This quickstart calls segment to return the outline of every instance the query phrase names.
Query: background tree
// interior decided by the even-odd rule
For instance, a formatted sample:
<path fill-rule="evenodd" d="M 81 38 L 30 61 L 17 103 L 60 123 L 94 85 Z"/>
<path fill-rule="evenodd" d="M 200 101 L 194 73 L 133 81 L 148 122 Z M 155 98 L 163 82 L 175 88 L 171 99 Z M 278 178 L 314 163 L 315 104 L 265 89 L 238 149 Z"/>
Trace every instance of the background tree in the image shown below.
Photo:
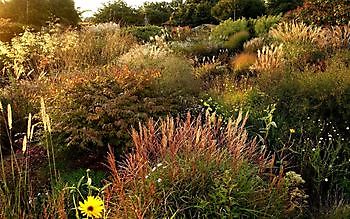
<path fill-rule="evenodd" d="M 80 20 L 79 14 L 78 13 L 75 8 L 74 0 L 49 0 L 49 2 L 50 14 L 57 18 L 59 18 L 61 23 L 73 25 L 77 24 Z"/>
<path fill-rule="evenodd" d="M 160 25 L 168 21 L 174 11 L 174 10 L 170 3 L 166 2 L 145 2 L 142 7 L 139 9 L 140 13 L 145 15 L 149 23 L 149 24 L 156 25 Z"/>
<path fill-rule="evenodd" d="M 171 22 L 176 25 L 180 25 L 184 26 L 186 25 L 193 26 L 197 26 L 203 24 L 208 24 L 217 23 L 217 21 L 211 14 L 211 8 L 219 1 L 217 0 L 188 0 L 184 2 L 177 1 L 178 5 L 178 6 L 173 14 L 171 18 Z"/>
<path fill-rule="evenodd" d="M 51 19 L 56 18 L 60 18 L 60 22 L 66 24 L 74 25 L 78 23 L 80 19 L 78 13 L 75 8 L 73 0 L 8 0 L 6 1 L 2 1 L 0 7 L 1 8 L 0 13 L 0 18 L 6 18 L 10 19 L 14 22 L 21 23 L 29 25 L 40 26 L 45 25 L 45 23 Z"/>
<path fill-rule="evenodd" d="M 350 5 L 349 0 L 305 0 L 303 6 L 296 9 L 292 11 L 286 15 L 287 18 L 294 19 L 304 22 L 308 24 L 320 25 L 320 26 L 324 25 L 328 26 L 329 25 L 342 25 L 347 24 L 350 20 Z"/>
<path fill-rule="evenodd" d="M 143 14 L 139 13 L 139 11 L 133 8 L 128 6 L 123 0 L 118 0 L 114 2 L 106 4 L 101 8 L 98 11 L 94 16 L 94 21 L 99 23 L 110 22 L 120 23 L 122 25 L 140 25 L 144 23 L 144 19 Z"/>
<path fill-rule="evenodd" d="M 268 0 L 266 4 L 267 6 L 267 12 L 270 14 L 277 15 L 281 13 L 283 14 L 287 12 L 295 9 L 298 7 L 303 5 L 303 0 Z"/>
<path fill-rule="evenodd" d="M 265 12 L 265 5 L 263 1 L 261 0 L 219 0 L 219 2 L 211 9 L 212 16 L 219 20 L 225 20 L 231 17 L 234 21 L 235 20 L 242 17 L 251 18 L 255 18 L 264 14 Z"/>

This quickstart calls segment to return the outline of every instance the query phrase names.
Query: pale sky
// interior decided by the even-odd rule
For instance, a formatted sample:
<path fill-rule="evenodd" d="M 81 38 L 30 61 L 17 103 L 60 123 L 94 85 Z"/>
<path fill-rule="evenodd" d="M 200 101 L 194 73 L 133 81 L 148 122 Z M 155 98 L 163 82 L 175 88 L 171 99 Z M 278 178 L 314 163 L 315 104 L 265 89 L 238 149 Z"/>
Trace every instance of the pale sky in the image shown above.
<path fill-rule="evenodd" d="M 91 16 L 95 11 L 96 13 L 97 9 L 101 7 L 104 3 L 113 2 L 113 0 L 75 0 L 75 5 L 78 9 L 78 7 L 82 10 L 91 10 L 91 12 L 87 12 L 82 15 L 85 17 Z M 147 1 L 150 2 L 157 2 L 166 1 L 170 2 L 170 0 L 125 0 L 126 3 L 130 6 L 137 7 L 141 5 L 145 2 Z"/>

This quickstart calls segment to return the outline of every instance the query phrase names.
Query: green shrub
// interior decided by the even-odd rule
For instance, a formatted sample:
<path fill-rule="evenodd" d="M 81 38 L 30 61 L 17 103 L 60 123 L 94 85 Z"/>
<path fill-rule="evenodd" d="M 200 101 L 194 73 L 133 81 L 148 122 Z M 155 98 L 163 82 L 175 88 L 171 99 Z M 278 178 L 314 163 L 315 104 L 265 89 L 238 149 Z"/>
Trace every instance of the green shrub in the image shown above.
<path fill-rule="evenodd" d="M 233 21 L 230 17 L 230 19 L 224 21 L 214 28 L 213 29 L 210 35 L 210 38 L 215 41 L 217 42 L 221 42 L 226 40 L 232 35 L 238 32 L 243 31 L 248 31 L 248 21 L 244 18 Z"/>
<path fill-rule="evenodd" d="M 126 33 L 128 33 L 134 36 L 134 37 L 140 41 L 146 42 L 150 41 L 150 38 L 158 35 L 159 36 L 163 34 L 163 28 L 162 28 L 158 26 L 150 25 L 146 26 L 139 26 L 129 27 L 125 29 Z"/>
<path fill-rule="evenodd" d="M 256 36 L 261 36 L 268 33 L 271 27 L 272 27 L 278 23 L 281 19 L 281 16 L 274 16 L 268 15 L 270 16 L 264 16 L 253 20 L 254 30 Z"/>

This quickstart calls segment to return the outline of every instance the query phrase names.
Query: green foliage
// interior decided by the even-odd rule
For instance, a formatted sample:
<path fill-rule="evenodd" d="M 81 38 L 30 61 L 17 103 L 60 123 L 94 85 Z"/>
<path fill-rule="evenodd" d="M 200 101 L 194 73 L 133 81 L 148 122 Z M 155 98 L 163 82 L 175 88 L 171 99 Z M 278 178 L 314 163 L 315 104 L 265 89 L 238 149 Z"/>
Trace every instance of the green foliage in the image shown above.
<path fill-rule="evenodd" d="M 198 26 L 202 24 L 211 24 L 216 23 L 216 19 L 211 15 L 211 8 L 216 4 L 218 0 L 206 0 L 202 1 L 194 0 L 188 0 L 183 3 L 180 3 L 173 14 L 170 19 L 171 23 L 175 24 L 176 25 L 186 26 L 186 25 L 194 27 L 194 26 Z"/>
<path fill-rule="evenodd" d="M 140 41 L 146 42 L 150 41 L 151 37 L 159 36 L 163 33 L 163 29 L 160 27 L 158 26 L 148 25 L 146 26 L 142 26 L 136 27 L 138 26 L 129 27 L 125 29 L 125 32 L 130 34 Z"/>
<path fill-rule="evenodd" d="M 255 18 L 264 14 L 265 12 L 265 6 L 264 1 L 260 0 L 219 0 L 217 4 L 216 3 L 214 7 L 212 7 L 211 12 L 214 17 L 219 20 L 226 20 L 230 18 L 234 19 L 235 20 L 242 17 L 249 18 Z"/>
<path fill-rule="evenodd" d="M 282 209 L 283 198 L 276 191 L 265 189 L 268 185 L 259 175 L 254 166 L 248 164 L 241 167 L 238 173 L 227 170 L 220 174 L 216 174 L 211 186 L 209 189 L 207 197 L 200 199 L 198 207 L 207 218 L 235 218 L 246 217 L 250 218 L 269 217 L 279 217 L 282 212 L 278 212 L 278 209 Z M 264 199 L 263 197 L 267 198 L 260 202 L 259 199 Z M 261 189 L 262 193 L 256 192 Z"/>
<path fill-rule="evenodd" d="M 111 22 L 118 23 L 122 25 L 140 25 L 144 23 L 144 19 L 142 14 L 141 14 L 135 9 L 134 9 L 126 4 L 125 1 L 121 0 L 117 0 L 117 1 L 107 3 L 94 14 L 94 18 L 93 20 L 98 23 L 104 23 Z"/>
<path fill-rule="evenodd" d="M 4 18 L 8 18 L 15 22 L 22 23 L 28 25 L 40 26 L 45 25 L 47 21 L 54 20 L 58 18 L 60 23 L 71 25 L 77 25 L 80 19 L 78 13 L 75 8 L 73 0 L 66 0 L 62 1 L 58 0 L 49 0 L 45 1 L 37 0 L 12 0 L 10 1 L 4 1 L 0 2 L 0 17 Z"/>
<path fill-rule="evenodd" d="M 157 25 L 159 26 L 168 21 L 174 11 L 173 7 L 172 7 L 171 3 L 165 2 L 145 2 L 141 8 L 138 10 L 142 11 L 139 13 L 144 13 L 149 24 L 153 25 Z"/>
<path fill-rule="evenodd" d="M 269 14 L 276 15 L 283 14 L 287 12 L 295 9 L 303 4 L 303 0 L 268 0 L 267 3 L 267 11 Z"/>
<path fill-rule="evenodd" d="M 281 19 L 281 15 L 275 16 L 273 16 L 269 15 L 271 16 L 266 16 L 260 17 L 256 19 L 253 21 L 254 29 L 256 36 L 261 36 L 268 33 L 270 29 L 271 28 L 277 24 Z"/>
<path fill-rule="evenodd" d="M 229 37 L 230 36 L 238 32 L 243 31 L 248 31 L 248 21 L 244 18 L 234 21 L 231 19 L 226 20 L 222 22 L 217 26 L 213 29 L 210 35 L 211 39 L 215 41 L 222 42 L 228 39 Z"/>
<path fill-rule="evenodd" d="M 350 5 L 348 0 L 305 0 L 303 6 L 293 11 L 286 16 L 290 19 L 292 19 L 310 24 L 322 26 L 323 25 L 327 26 L 328 25 L 345 25 L 349 22 L 350 18 L 350 14 L 349 13 L 350 9 Z"/>
<path fill-rule="evenodd" d="M 258 83 L 263 90 L 269 95 L 279 101 L 277 108 L 287 121 L 293 120 L 296 122 L 307 115 L 313 118 L 328 119 L 340 124 L 339 125 L 344 123 L 341 121 L 346 121 L 349 115 L 348 112 L 349 105 L 347 104 L 350 79 L 346 73 L 349 69 L 345 64 L 334 58 L 333 61 L 329 60 L 327 69 L 323 72 L 315 73 L 312 69 L 301 72 L 298 71 L 281 75 L 283 77 L 263 76 L 259 79 Z"/>

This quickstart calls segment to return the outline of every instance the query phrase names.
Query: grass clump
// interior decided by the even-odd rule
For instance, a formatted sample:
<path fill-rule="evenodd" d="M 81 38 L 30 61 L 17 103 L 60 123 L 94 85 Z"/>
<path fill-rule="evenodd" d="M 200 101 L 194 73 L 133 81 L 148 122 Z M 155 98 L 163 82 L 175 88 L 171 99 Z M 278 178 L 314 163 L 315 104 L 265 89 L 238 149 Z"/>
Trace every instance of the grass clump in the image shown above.
<path fill-rule="evenodd" d="M 259 148 L 255 141 L 248 140 L 246 130 L 243 128 L 247 118 L 241 115 L 235 120 L 230 120 L 226 126 L 222 124 L 222 120 L 214 115 L 206 117 L 203 125 L 200 116 L 193 121 L 189 115 L 185 121 L 168 118 L 159 122 L 159 128 L 151 119 L 146 126 L 140 126 L 140 131 L 133 130 L 133 140 L 135 147 L 134 152 L 128 155 L 120 170 L 116 165 L 115 159 L 110 153 L 109 158 L 109 165 L 113 175 L 112 188 L 110 192 L 113 196 L 113 201 L 117 203 L 114 214 L 126 217 L 212 217 L 217 218 L 234 216 L 243 217 L 264 217 L 273 216 L 278 217 L 284 214 L 280 204 L 288 199 L 288 186 L 284 186 L 283 180 L 276 184 L 277 176 L 272 175 L 268 177 L 263 173 L 270 168 L 271 161 Z"/>

